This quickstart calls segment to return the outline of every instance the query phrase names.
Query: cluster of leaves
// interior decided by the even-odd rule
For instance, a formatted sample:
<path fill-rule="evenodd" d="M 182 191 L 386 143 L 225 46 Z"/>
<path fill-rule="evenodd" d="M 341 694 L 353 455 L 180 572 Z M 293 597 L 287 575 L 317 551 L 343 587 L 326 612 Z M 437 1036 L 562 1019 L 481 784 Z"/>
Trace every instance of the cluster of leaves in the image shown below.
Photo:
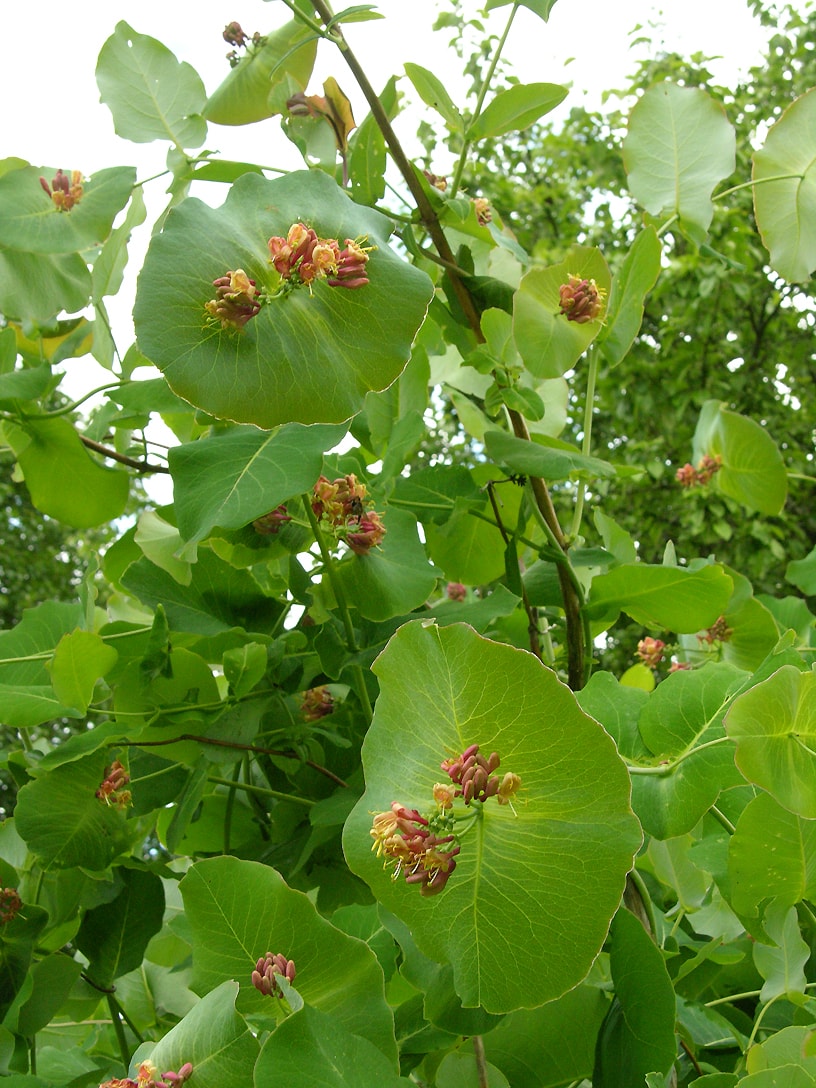
<path fill-rule="evenodd" d="M 123 22 L 101 48 L 96 78 L 119 135 L 136 142 L 167 140 L 170 206 L 158 223 L 139 279 L 134 314 L 138 343 L 118 351 L 104 303 L 120 289 L 131 231 L 145 219 L 142 186 L 129 166 L 82 175 L 7 158 L 0 167 L 0 437 L 38 512 L 76 531 L 118 523 L 141 476 L 170 474 L 173 504 L 142 512 L 103 555 L 104 597 L 91 570 L 75 601 L 43 600 L 0 635 L 0 715 L 6 728 L 2 767 L 18 791 L 13 814 L 0 825 L 0 1069 L 14 1088 L 265 1084 L 549 1088 L 769 1087 L 815 1085 L 816 695 L 814 688 L 816 553 L 790 552 L 785 585 L 745 577 L 737 547 L 724 563 L 664 522 L 659 548 L 626 518 L 656 496 L 638 481 L 646 475 L 740 538 L 732 515 L 783 519 L 790 472 L 803 487 L 811 456 L 804 429 L 780 449 L 764 426 L 766 402 L 686 371 L 686 335 L 730 342 L 731 264 L 741 260 L 748 297 L 801 299 L 816 262 L 813 216 L 816 89 L 772 113 L 748 178 L 750 126 L 695 81 L 661 69 L 598 151 L 599 121 L 586 115 L 557 135 L 536 130 L 543 157 L 576 144 L 595 170 L 569 190 L 556 180 L 536 219 L 482 175 L 475 200 L 460 185 L 496 153 L 539 165 L 516 138 L 565 99 L 562 86 L 493 82 L 507 34 L 484 41 L 465 110 L 428 69 L 409 63 L 404 72 L 459 160 L 449 184 L 408 160 L 391 123 L 402 108 L 395 78 L 375 96 L 342 27 L 378 15 L 367 3 L 333 16 L 324 0 L 285 0 L 293 19 L 251 39 L 232 23 L 225 33 L 242 54 L 210 97 L 192 67 Z M 198 154 L 211 124 L 247 124 L 276 116 L 311 168 L 269 180 L 260 166 Z M 654 393 L 642 360 L 651 348 L 696 409 L 678 451 L 657 446 Z M 88 418 L 56 396 L 56 372 L 88 352 L 112 371 L 104 402 Z M 372 110 L 358 127 L 334 79 L 307 95 L 316 48 L 338 50 Z M 595 642 L 626 616 L 639 629 L 642 658 L 614 671 L 596 667 Z M 619 225 L 611 200 L 596 237 L 583 224 L 588 193 L 625 194 L 632 207 Z M 718 300 L 707 332 L 687 286 L 707 268 Z M 429 410 L 450 403 L 468 441 L 445 427 L 428 435 Z M 178 440 L 164 457 L 149 444 L 150 421 L 160 417 Z M 230 187 L 218 208 L 188 194 L 193 181 Z M 509 33 L 521 5 L 546 20 L 555 0 L 519 0 L 506 14 Z M 408 215 L 387 205 L 386 169 L 406 205 Z M 343 252 L 354 290 L 333 289 Z M 742 202 L 750 190 L 761 242 L 750 231 Z M 549 240 L 544 221 L 573 234 Z"/>

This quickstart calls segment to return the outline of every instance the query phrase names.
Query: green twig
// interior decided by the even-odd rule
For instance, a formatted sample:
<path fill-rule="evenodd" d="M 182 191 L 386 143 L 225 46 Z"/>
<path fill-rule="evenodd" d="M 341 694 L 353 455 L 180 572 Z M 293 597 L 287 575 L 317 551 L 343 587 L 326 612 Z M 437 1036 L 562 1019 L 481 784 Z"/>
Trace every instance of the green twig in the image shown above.
<path fill-rule="evenodd" d="M 802 174 L 784 174 L 755 179 L 735 185 L 717 194 L 711 198 L 713 202 L 719 201 L 725 197 L 741 190 L 772 182 L 796 179 L 800 181 L 804 179 Z"/>
<path fill-rule="evenodd" d="M 481 1035 L 476 1035 L 472 1037 L 472 1043 L 475 1057 L 479 1088 L 489 1088 L 488 1074 L 487 1065 L 483 1040 Z"/>
<path fill-rule="evenodd" d="M 471 128 L 479 117 L 488 91 L 519 7 L 519 0 L 514 1 L 503 33 L 496 47 L 488 70 L 482 82 L 470 122 Z M 451 187 L 451 197 L 455 197 L 459 188 L 469 152 L 473 141 L 464 137 L 463 146 L 455 171 Z"/>
<path fill-rule="evenodd" d="M 123 1065 L 126 1073 L 129 1067 L 130 1057 L 127 1042 L 120 1014 L 119 1007 L 112 994 L 108 993 L 106 997 Z"/>
<path fill-rule="evenodd" d="M 709 811 L 714 818 L 721 824 L 730 835 L 734 834 L 736 829 L 734 825 L 716 805 L 712 805 Z"/>
<path fill-rule="evenodd" d="M 310 799 L 295 795 L 285 793 L 268 788 L 253 785 L 217 776 L 208 776 L 208 781 L 217 784 L 226 785 L 232 790 L 239 789 L 260 796 L 270 797 L 279 800 L 308 807 L 312 807 L 316 802 Z"/>
<path fill-rule="evenodd" d="M 332 589 L 345 632 L 347 650 L 352 656 L 358 652 L 356 637 L 350 613 L 343 588 L 336 574 L 334 562 L 311 504 L 311 497 L 303 494 L 303 501 L 310 525 L 321 555 L 324 569 Z M 368 722 L 372 720 L 373 712 L 362 668 L 358 663 L 351 666 L 355 682 L 355 689 Z"/>
<path fill-rule="evenodd" d="M 687 759 L 706 749 L 732 742 L 730 737 L 724 736 L 697 746 L 682 754 L 672 761 L 668 761 L 657 766 L 641 766 L 630 763 L 626 764 L 631 775 L 650 775 L 665 776 L 670 774 L 680 764 Z"/>

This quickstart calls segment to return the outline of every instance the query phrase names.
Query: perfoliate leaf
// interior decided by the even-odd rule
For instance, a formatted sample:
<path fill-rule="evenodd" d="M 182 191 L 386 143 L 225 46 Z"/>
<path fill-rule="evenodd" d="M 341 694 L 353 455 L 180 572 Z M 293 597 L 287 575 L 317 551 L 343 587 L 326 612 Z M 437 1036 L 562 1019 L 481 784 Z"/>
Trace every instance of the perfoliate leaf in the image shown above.
<path fill-rule="evenodd" d="M 173 391 L 215 416 L 268 428 L 287 422 L 341 422 L 358 411 L 368 390 L 383 390 L 397 378 L 409 358 L 413 338 L 423 319 L 433 291 L 428 276 L 399 258 L 386 243 L 392 226 L 382 214 L 356 205 L 322 171 L 308 171 L 271 181 L 250 173 L 235 182 L 224 205 L 217 210 L 190 198 L 169 213 L 164 231 L 152 241 L 138 287 L 134 316 L 140 348 L 164 373 Z M 326 239 L 367 238 L 369 283 L 353 291 L 318 281 L 270 300 L 242 331 L 212 325 L 204 305 L 216 295 L 213 282 L 231 270 L 243 269 L 260 290 L 277 290 L 281 279 L 269 263 L 269 237 L 286 237 L 292 225 L 303 221 Z"/>
<path fill-rule="evenodd" d="M 763 242 L 769 251 L 771 266 L 789 281 L 806 281 L 816 267 L 816 139 L 814 135 L 816 123 L 816 89 L 812 89 L 793 102 L 770 129 L 763 147 L 754 154 L 753 187 L 755 216 Z"/>
<path fill-rule="evenodd" d="M 722 108 L 701 89 L 680 86 L 667 81 L 652 87 L 644 93 L 630 115 L 628 131 L 623 143 L 623 156 L 632 194 L 649 213 L 655 216 L 676 216 L 683 227 L 698 241 L 704 240 L 714 212 L 711 195 L 716 185 L 731 174 L 735 167 L 735 133 Z"/>
<path fill-rule="evenodd" d="M 718 401 L 707 401 L 702 408 L 694 438 L 694 454 L 695 464 L 705 454 L 721 458 L 721 466 L 713 478 L 713 486 L 750 509 L 774 516 L 782 512 L 787 494 L 787 475 L 781 454 L 776 444 L 764 428 L 754 421 L 728 409 Z"/>
<path fill-rule="evenodd" d="M 96 70 L 96 78 L 102 101 L 110 108 L 118 136 L 138 143 L 167 140 L 183 148 L 195 148 L 202 144 L 206 136 L 206 122 L 201 115 L 206 99 L 204 86 L 197 72 L 187 62 L 179 62 L 172 52 L 154 38 L 137 33 L 125 21 L 120 21 L 100 52 Z"/>
<path fill-rule="evenodd" d="M 428 957 L 453 966 L 455 988 L 465 1008 L 480 1006 L 492 1013 L 535 1006 L 559 996 L 583 978 L 600 947 L 621 894 L 623 879 L 640 840 L 640 830 L 628 807 L 629 779 L 608 735 L 580 710 L 571 692 L 530 654 L 486 640 L 461 623 L 442 628 L 419 622 L 403 625 L 373 666 L 381 684 L 374 720 L 362 748 L 367 790 L 346 823 L 343 846 L 350 867 L 370 884 L 381 903 L 409 925 L 417 945 Z M 460 811 L 473 822 L 461 837 L 456 867 L 440 895 L 426 897 L 402 878 L 393 881 L 371 849 L 372 812 L 388 812 L 393 801 L 431 815 L 433 785 L 446 778 L 439 765 L 474 744 L 501 757 L 500 777 L 509 771 L 522 779 L 514 810 L 491 797 Z M 525 940 L 519 944 L 517 926 L 523 917 Z M 572 906 L 579 901 L 584 905 L 579 915 Z"/>

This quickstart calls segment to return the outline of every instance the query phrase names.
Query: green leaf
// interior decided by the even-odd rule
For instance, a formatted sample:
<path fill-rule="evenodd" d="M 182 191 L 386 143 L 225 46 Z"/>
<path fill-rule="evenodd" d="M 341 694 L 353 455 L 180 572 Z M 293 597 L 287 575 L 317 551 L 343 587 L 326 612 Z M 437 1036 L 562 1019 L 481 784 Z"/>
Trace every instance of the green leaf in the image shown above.
<path fill-rule="evenodd" d="M 814 1088 L 816 1084 L 816 1079 L 800 1065 L 794 1064 L 787 1064 L 774 1068 L 761 1071 L 750 1075 L 739 1080 L 738 1085 L 742 1088 Z"/>
<path fill-rule="evenodd" d="M 385 514 L 386 535 L 381 545 L 372 549 L 365 555 L 349 554 L 336 568 L 335 572 L 349 603 L 368 619 L 380 621 L 409 612 L 424 602 L 433 590 L 438 574 L 428 562 L 423 544 L 419 540 L 415 518 L 403 511 L 389 509 Z"/>
<path fill-rule="evenodd" d="M 806 819 L 816 819 L 816 673 L 803 673 L 791 665 L 784 665 L 771 676 L 737 698 L 725 718 L 725 729 L 737 746 L 735 759 L 740 771 L 749 781 L 768 791 L 781 806 Z"/>
<path fill-rule="evenodd" d="M 248 1085 L 252 1083 L 253 1072 L 259 1053 L 259 1044 L 244 1020 L 234 1009 L 239 986 L 233 981 L 226 981 L 210 992 L 146 1054 L 140 1056 L 151 1060 L 159 1070 L 178 1070 L 186 1062 L 192 1063 L 198 1088 L 222 1088 L 226 1085 Z"/>
<path fill-rule="evenodd" d="M 613 920 L 610 933 L 610 965 L 616 995 L 599 1034 L 595 1068 L 592 1079 L 595 1088 L 629 1088 L 642 1082 L 649 1071 L 668 1072 L 675 1060 L 675 995 L 662 955 L 639 921 L 625 908 L 620 909 Z"/>
<path fill-rule="evenodd" d="M 804 995 L 807 981 L 803 968 L 810 957 L 811 951 L 800 931 L 796 908 L 775 900 L 766 909 L 763 919 L 763 928 L 773 944 L 755 943 L 753 947 L 753 957 L 755 966 L 765 980 L 760 995 L 760 1002 L 766 1002 L 783 995 Z"/>
<path fill-rule="evenodd" d="M 88 959 L 87 972 L 97 987 L 109 987 L 118 978 L 140 967 L 149 941 L 162 928 L 165 900 L 162 882 L 156 874 L 138 869 L 122 869 L 120 874 L 123 886 L 118 895 L 111 901 L 86 912 L 76 938 L 76 946 Z"/>
<path fill-rule="evenodd" d="M 177 528 L 167 522 L 154 511 L 150 510 L 141 514 L 133 536 L 134 541 L 149 560 L 168 573 L 181 585 L 189 585 L 192 579 L 191 563 L 177 556 L 184 544 Z M 196 558 L 194 553 L 190 559 Z M 190 550 L 195 553 L 194 547 Z"/>
<path fill-rule="evenodd" d="M 755 915 L 761 902 L 771 895 L 786 905 L 793 905 L 804 899 L 816 900 L 816 822 L 802 818 L 781 807 L 769 794 L 761 793 L 748 804 L 741 814 L 729 843 L 729 874 L 732 906 L 742 915 Z"/>
<path fill-rule="evenodd" d="M 243 646 L 225 652 L 223 658 L 224 675 L 230 686 L 231 693 L 239 697 L 249 693 L 260 681 L 265 674 L 269 661 L 266 647 L 260 643 L 250 642 Z"/>
<path fill-rule="evenodd" d="M 604 327 L 599 340 L 604 357 L 611 367 L 617 366 L 628 352 L 641 327 L 646 297 L 655 285 L 660 274 L 662 247 L 656 231 L 652 226 L 647 226 L 637 235 L 620 268 L 613 278 Z"/>
<path fill-rule="evenodd" d="M 19 1010 L 17 1019 L 16 1030 L 20 1035 L 31 1037 L 46 1027 L 66 1001 L 82 970 L 82 964 L 64 953 L 56 953 L 41 959 L 32 966 L 31 972 L 33 991 Z"/>
<path fill-rule="evenodd" d="M 708 627 L 723 613 L 731 595 L 733 583 L 719 565 L 708 565 L 696 571 L 681 568 L 636 563 L 623 565 L 593 579 L 587 611 L 589 618 L 607 618 L 623 611 L 638 623 L 678 632 L 695 632 Z"/>
<path fill-rule="evenodd" d="M 4 428 L 6 439 L 16 456 L 34 505 L 43 513 L 76 528 L 87 528 L 111 521 L 123 513 L 129 493 L 129 477 L 126 472 L 106 468 L 93 459 L 85 449 L 75 429 L 64 417 L 30 420 L 22 426 L 6 424 Z"/>
<path fill-rule="evenodd" d="M 48 912 L 41 907 L 25 904 L 23 909 L 0 929 L 0 1016 L 5 1016 L 9 1008 L 15 1000 L 28 999 L 24 987 L 31 984 L 27 982 L 34 951 L 49 920 Z"/>
<path fill-rule="evenodd" d="M 470 1048 L 450 1052 L 444 1057 L 437 1071 L 435 1084 L 439 1088 L 480 1088 L 485 1084 L 490 1088 L 510 1088 L 510 1083 L 501 1071 L 487 1061 L 483 1064 L 487 1080 L 482 1079 L 482 1070 L 477 1066 L 475 1053 Z"/>
<path fill-rule="evenodd" d="M 584 323 L 569 320 L 560 311 L 560 287 L 568 283 L 570 275 L 594 281 L 599 289 L 608 293 L 610 285 L 610 275 L 605 261 L 598 248 L 574 246 L 564 261 L 544 269 L 533 269 L 524 276 L 514 297 L 513 330 L 516 345 L 527 369 L 537 378 L 557 378 L 572 368 L 602 329 L 603 312 L 595 320 Z"/>
<path fill-rule="evenodd" d="M 163 233 L 153 238 L 138 286 L 134 317 L 141 350 L 163 371 L 175 393 L 215 416 L 268 427 L 287 422 L 341 422 L 360 410 L 366 391 L 388 387 L 403 370 L 432 294 L 431 280 L 422 272 L 402 260 L 386 244 L 392 225 L 382 214 L 353 204 L 338 186 L 321 171 L 297 172 L 271 182 L 251 173 L 237 180 L 222 208 L 213 209 L 193 198 L 170 211 Z M 277 274 L 269 265 L 268 237 L 286 236 L 292 223 L 308 220 L 319 236 L 340 239 L 365 236 L 375 248 L 368 263 L 369 284 L 355 291 L 329 287 L 324 281 L 315 284 L 313 294 L 305 287 L 270 301 L 242 332 L 209 328 L 204 304 L 214 296 L 213 280 L 240 267 L 262 287 L 277 288 Z"/>
<path fill-rule="evenodd" d="M 274 1083 L 286 1083 L 305 1088 L 394 1088 L 409 1083 L 398 1076 L 392 1063 L 368 1040 L 350 1032 L 337 1018 L 307 1006 L 284 1020 L 263 1045 L 255 1070 L 255 1083 L 258 1088 Z"/>
<path fill-rule="evenodd" d="M 787 474 L 780 451 L 765 429 L 751 419 L 729 410 L 718 401 L 710 400 L 703 405 L 694 438 L 694 457 L 696 462 L 705 454 L 721 458 L 722 465 L 713 478 L 713 486 L 750 509 L 774 516 L 780 514 L 784 506 L 787 493 Z"/>
<path fill-rule="evenodd" d="M 76 717 L 81 716 L 80 712 L 60 704 L 51 686 L 47 665 L 56 646 L 62 637 L 75 629 L 81 618 L 80 606 L 47 602 L 25 612 L 22 621 L 12 630 L 0 632 L 0 716 L 5 723 L 14 728 L 28 728 L 62 716 Z"/>
<path fill-rule="evenodd" d="M 271 1000 L 253 988 L 250 976 L 257 960 L 268 952 L 283 953 L 297 965 L 296 987 L 308 1006 L 332 1015 L 343 1028 L 371 1042 L 397 1068 L 392 1016 L 385 1001 L 382 970 L 368 945 L 341 932 L 320 916 L 304 893 L 289 888 L 277 872 L 268 866 L 229 857 L 221 857 L 197 863 L 181 881 L 181 890 L 194 939 L 193 966 L 193 989 L 205 993 L 224 979 L 237 978 L 241 985 L 239 1008 L 256 1013 L 269 1008 Z"/>
<path fill-rule="evenodd" d="M 102 101 L 109 107 L 113 116 L 115 131 L 120 137 L 139 143 L 168 140 L 180 148 L 196 148 L 204 142 L 207 129 L 206 122 L 201 115 L 206 99 L 205 89 L 197 72 L 187 62 L 179 62 L 173 53 L 156 39 L 137 33 L 125 21 L 120 21 L 101 49 L 96 67 L 96 79 Z"/>
<path fill-rule="evenodd" d="M 0 245 L 33 253 L 52 254 L 69 254 L 99 245 L 109 236 L 115 216 L 128 202 L 136 180 L 136 172 L 134 167 L 115 167 L 96 172 L 90 180 L 84 181 L 82 198 L 70 211 L 60 211 L 43 189 L 39 180 L 42 175 L 50 185 L 56 169 L 29 167 L 0 177 Z"/>
<path fill-rule="evenodd" d="M 220 125 L 242 125 L 257 122 L 282 111 L 270 99 L 271 93 L 290 77 L 301 89 L 305 88 L 311 76 L 315 60 L 317 44 L 310 30 L 297 21 L 290 21 L 266 36 L 258 47 L 251 46 L 206 102 L 203 112 L 207 120 Z"/>
<path fill-rule="evenodd" d="M 816 545 L 802 560 L 794 560 L 788 563 L 785 574 L 786 580 L 795 586 L 808 596 L 816 595 Z"/>
<path fill-rule="evenodd" d="M 770 128 L 763 147 L 754 153 L 752 174 L 755 216 L 762 240 L 769 252 L 771 265 L 780 275 L 791 281 L 807 281 L 816 266 L 816 143 L 813 136 L 816 119 L 816 89 L 811 89 L 793 102 Z M 782 180 L 768 180 L 782 175 L 800 175 Z"/>
<path fill-rule="evenodd" d="M 627 134 L 623 142 L 623 157 L 632 195 L 652 216 L 678 216 L 681 225 L 698 241 L 704 240 L 714 212 L 711 194 L 717 183 L 731 175 L 735 168 L 735 133 L 722 108 L 702 90 L 664 82 L 648 89 L 632 110 Z"/>
<path fill-rule="evenodd" d="M 125 814 L 94 796 L 105 776 L 104 756 L 92 755 L 82 760 L 61 766 L 27 784 L 19 791 L 15 813 L 17 830 L 44 868 L 66 869 L 78 866 L 94 871 L 103 871 L 129 842 Z"/>
<path fill-rule="evenodd" d="M 464 122 L 461 114 L 453 102 L 440 79 L 429 70 L 419 65 L 410 62 L 404 64 L 405 71 L 423 102 L 440 114 L 454 132 L 464 132 Z"/>
<path fill-rule="evenodd" d="M 264 433 L 253 427 L 235 429 L 170 449 L 169 464 L 174 483 L 175 508 L 180 532 L 188 542 L 203 540 L 216 526 L 227 529 L 243 527 L 295 495 L 311 489 L 320 474 L 324 452 L 341 440 L 346 428 L 337 426 L 304 426 L 292 424 L 271 433 Z"/>
<path fill-rule="evenodd" d="M 486 1057 L 504 1073 L 514 1088 L 551 1088 L 591 1076 L 594 1058 L 595 1038 L 609 1003 L 602 991 L 593 986 L 578 986 L 557 1000 L 532 1010 L 521 1010 L 510 1014 L 484 1038 Z"/>
<path fill-rule="evenodd" d="M 514 473 L 541 477 L 549 481 L 568 479 L 573 472 L 585 472 L 597 477 L 611 477 L 616 473 L 612 465 L 598 458 L 584 455 L 552 440 L 530 441 L 517 438 L 504 431 L 490 430 L 485 433 L 484 438 L 487 453 L 494 462 L 504 465 Z"/>
<path fill-rule="evenodd" d="M 85 306 L 91 294 L 91 274 L 85 262 L 79 254 L 36 254 L 0 246 L 0 310 L 7 319 L 30 320 L 39 323 L 49 322 L 61 312 L 75 313 Z"/>
<path fill-rule="evenodd" d="M 662 759 L 673 759 L 697 745 L 723 736 L 722 719 L 731 697 L 741 688 L 747 678 L 744 672 L 724 663 L 712 663 L 701 669 L 677 672 L 666 677 L 642 711 L 638 724 L 641 736 L 652 753 Z"/>
<path fill-rule="evenodd" d="M 56 648 L 53 660 L 48 665 L 55 694 L 62 703 L 84 713 L 92 700 L 96 682 L 113 668 L 118 658 L 117 650 L 103 642 L 99 635 L 87 631 L 77 630 L 63 636 Z"/>
<path fill-rule="evenodd" d="M 546 83 L 517 84 L 499 92 L 470 127 L 467 133 L 468 140 L 477 140 L 497 137 L 525 129 L 558 106 L 568 95 L 568 87 Z"/>
<path fill-rule="evenodd" d="M 546 22 L 553 7 L 557 0 L 518 0 L 520 6 L 527 8 L 536 14 Z M 487 0 L 485 7 L 486 11 L 507 5 L 515 0 Z"/>
<path fill-rule="evenodd" d="M 530 654 L 483 639 L 461 623 L 442 628 L 418 622 L 403 625 L 374 664 L 381 692 L 363 750 L 367 789 L 347 822 L 343 842 L 348 865 L 371 885 L 379 902 L 408 925 L 422 953 L 453 967 L 455 987 L 466 1009 L 480 1005 L 491 1013 L 533 1006 L 561 995 L 584 977 L 603 940 L 641 832 L 628 807 L 629 779 L 608 735 L 579 709 L 571 692 Z M 431 813 L 433 784 L 440 779 L 440 762 L 475 743 L 502 756 L 502 771 L 520 775 L 523 786 L 513 809 L 490 802 L 472 812 L 474 823 L 462 840 L 455 870 L 441 895 L 422 898 L 417 887 L 392 880 L 370 848 L 371 812 L 389 810 L 393 800 Z M 519 942 L 518 923 L 524 918 L 524 940 Z"/>

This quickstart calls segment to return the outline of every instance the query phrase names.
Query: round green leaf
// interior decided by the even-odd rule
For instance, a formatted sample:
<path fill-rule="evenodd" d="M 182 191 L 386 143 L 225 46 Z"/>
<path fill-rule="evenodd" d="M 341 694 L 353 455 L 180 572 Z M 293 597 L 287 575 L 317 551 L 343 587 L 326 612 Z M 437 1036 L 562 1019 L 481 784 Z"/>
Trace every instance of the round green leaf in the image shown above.
<path fill-rule="evenodd" d="M 603 314 L 593 321 L 581 324 L 561 315 L 559 288 L 568 282 L 571 275 L 594 280 L 599 288 L 608 293 L 610 286 L 610 274 L 604 258 L 597 248 L 574 246 L 564 261 L 548 268 L 531 270 L 524 276 L 514 297 L 513 332 L 517 348 L 528 370 L 537 378 L 557 378 L 573 367 L 601 330 Z"/>
<path fill-rule="evenodd" d="M 804 819 L 783 808 L 768 793 L 761 793 L 748 804 L 738 820 L 735 832 L 729 841 L 729 874 L 732 906 L 743 915 L 755 915 L 760 903 L 771 895 L 788 905 L 794 905 L 803 899 L 816 900 L 816 822 Z"/>
<path fill-rule="evenodd" d="M 190 198 L 169 213 L 164 231 L 152 241 L 138 285 L 134 316 L 140 349 L 163 371 L 175 393 L 215 416 L 270 428 L 282 422 L 341 422 L 359 411 L 368 390 L 383 390 L 397 378 L 409 358 L 413 337 L 423 320 L 433 292 L 427 275 L 398 258 L 387 246 L 391 223 L 378 212 L 356 206 L 322 171 L 296 173 L 271 181 L 251 173 L 237 180 L 222 207 L 215 209 Z M 286 235 L 292 223 L 306 222 L 322 237 L 339 239 L 366 237 L 374 247 L 367 266 L 370 282 L 360 289 L 330 288 L 324 280 L 269 301 L 241 332 L 209 326 L 204 304 L 216 294 L 212 281 L 240 267 L 261 287 L 276 288 L 278 277 L 269 263 L 268 238 Z"/>
<path fill-rule="evenodd" d="M 86 912 L 76 937 L 76 946 L 88 959 L 87 971 L 97 987 L 110 986 L 114 980 L 140 967 L 149 941 L 161 929 L 164 914 L 165 900 L 162 882 L 155 873 L 136 869 L 123 869 L 121 873 L 122 888 L 116 898 Z"/>
<path fill-rule="evenodd" d="M 61 312 L 75 313 L 85 306 L 91 294 L 91 273 L 80 254 L 36 254 L 17 249 L 0 247 L 0 310 L 8 319 L 30 320 L 36 323 L 48 323 Z"/>
<path fill-rule="evenodd" d="M 780 514 L 784 506 L 787 493 L 787 475 L 783 459 L 776 444 L 764 428 L 749 418 L 728 410 L 720 402 L 711 400 L 703 405 L 694 438 L 694 454 L 695 464 L 705 454 L 721 457 L 722 465 L 713 478 L 713 486 L 750 509 L 774 516 Z"/>
<path fill-rule="evenodd" d="M 375 956 L 364 942 L 345 935 L 320 916 L 305 894 L 289 888 L 278 873 L 267 865 L 222 856 L 195 864 L 180 884 L 194 941 L 193 988 L 202 994 L 227 979 L 237 979 L 241 985 L 239 1008 L 256 1013 L 269 1008 L 272 1000 L 253 988 L 250 976 L 257 960 L 268 952 L 284 954 L 296 963 L 296 989 L 310 1007 L 333 1015 L 344 1029 L 366 1039 L 392 1060 L 396 1059 L 392 1017 L 384 997 L 383 974 Z"/>
<path fill-rule="evenodd" d="M 306 1005 L 285 1020 L 270 1036 L 263 1047 L 255 1068 L 255 1085 L 260 1088 L 275 1084 L 288 1084 L 302 1088 L 394 1088 L 409 1083 L 399 1078 L 395 1068 L 375 1046 L 366 1039 L 351 1033 L 337 1019 Z"/>
<path fill-rule="evenodd" d="M 603 941 L 642 833 L 629 807 L 629 779 L 609 735 L 580 710 L 571 692 L 531 654 L 483 639 L 462 623 L 442 628 L 418 622 L 402 626 L 373 667 L 382 688 L 373 722 L 362 749 L 367 789 L 345 825 L 344 848 L 350 867 L 370 884 L 380 902 L 409 925 L 417 945 L 428 957 L 453 965 L 455 988 L 466 1008 L 480 1005 L 491 1013 L 533 1007 L 560 995 L 583 979 Z M 456 868 L 441 895 L 424 898 L 402 879 L 393 881 L 371 849 L 371 812 L 388 810 L 393 800 L 431 814 L 433 785 L 445 778 L 440 762 L 475 743 L 502 756 L 501 771 L 519 774 L 522 784 L 513 809 L 490 800 L 471 809 L 474 821 L 462 839 Z"/>
<path fill-rule="evenodd" d="M 53 168 L 28 167 L 0 177 L 0 244 L 35 253 L 67 254 L 87 249 L 104 241 L 110 233 L 114 219 L 130 198 L 136 178 L 134 167 L 116 167 L 96 172 L 83 186 L 82 199 L 69 211 L 60 211 L 43 189 L 39 180 L 42 175 L 50 185 L 56 172 Z"/>
<path fill-rule="evenodd" d="M 653 288 L 660 273 L 662 249 L 658 234 L 652 226 L 647 226 L 637 235 L 620 268 L 613 279 L 604 327 L 599 341 L 605 358 L 611 367 L 618 365 L 626 355 L 641 327 L 646 296 Z"/>
<path fill-rule="evenodd" d="M 770 254 L 770 263 L 776 271 L 790 281 L 806 281 L 816 267 L 816 87 L 795 100 L 769 130 L 764 146 L 754 154 L 753 189 L 756 221 L 763 241 Z M 800 175 L 780 180 L 765 180 L 782 175 Z"/>
<path fill-rule="evenodd" d="M 84 712 L 92 699 L 96 682 L 114 667 L 118 658 L 117 650 L 105 643 L 99 635 L 89 631 L 76 630 L 62 637 L 56 648 L 54 657 L 48 666 L 55 695 L 64 704 Z"/>
<path fill-rule="evenodd" d="M 296 21 L 291 21 L 265 37 L 259 47 L 251 46 L 209 98 L 203 112 L 207 120 L 223 125 L 245 125 L 265 119 L 280 111 L 270 101 L 270 93 L 289 75 L 304 89 L 311 75 L 316 54 L 317 43 L 308 28 Z M 297 49 L 298 42 L 304 43 Z"/>
<path fill-rule="evenodd" d="M 6 439 L 16 455 L 33 503 L 41 512 L 76 528 L 87 528 L 111 521 L 123 513 L 129 493 L 129 476 L 125 471 L 109 469 L 93 459 L 84 447 L 74 427 L 63 417 L 27 421 L 22 428 L 8 423 L 5 428 Z"/>
<path fill-rule="evenodd" d="M 226 1085 L 248 1085 L 252 1083 L 253 1072 L 259 1052 L 259 1044 L 244 1020 L 234 1009 L 238 988 L 234 981 L 226 981 L 204 997 L 180 1022 L 161 1039 L 149 1053 L 138 1052 L 134 1065 L 148 1057 L 159 1070 L 178 1070 L 186 1062 L 193 1064 L 196 1088 L 222 1088 Z"/>
<path fill-rule="evenodd" d="M 677 632 L 696 632 L 713 624 L 724 611 L 731 596 L 733 583 L 719 565 L 709 565 L 693 571 L 686 568 L 633 563 L 620 565 L 606 574 L 593 578 L 587 613 L 591 619 L 615 619 L 621 610 L 645 626 L 654 626 Z"/>
<path fill-rule="evenodd" d="M 735 170 L 735 133 L 722 108 L 702 90 L 664 82 L 647 90 L 632 110 L 628 131 L 623 143 L 623 157 L 631 193 L 649 213 L 655 216 L 677 216 L 682 226 L 701 241 L 705 238 L 714 210 L 710 195 L 717 184 Z"/>
<path fill-rule="evenodd" d="M 737 744 L 735 760 L 740 770 L 748 780 L 766 790 L 786 809 L 806 819 L 816 819 L 816 672 L 801 673 L 795 666 L 784 665 L 771 676 L 736 699 L 725 719 L 726 732 Z"/>
<path fill-rule="evenodd" d="M 198 74 L 190 64 L 178 61 L 174 54 L 156 39 L 136 32 L 125 21 L 120 21 L 100 52 L 95 73 L 101 99 L 111 109 L 116 133 L 123 138 L 140 143 L 166 139 L 183 148 L 199 147 L 206 137 L 207 125 L 201 114 L 206 98 L 204 86 Z"/>

